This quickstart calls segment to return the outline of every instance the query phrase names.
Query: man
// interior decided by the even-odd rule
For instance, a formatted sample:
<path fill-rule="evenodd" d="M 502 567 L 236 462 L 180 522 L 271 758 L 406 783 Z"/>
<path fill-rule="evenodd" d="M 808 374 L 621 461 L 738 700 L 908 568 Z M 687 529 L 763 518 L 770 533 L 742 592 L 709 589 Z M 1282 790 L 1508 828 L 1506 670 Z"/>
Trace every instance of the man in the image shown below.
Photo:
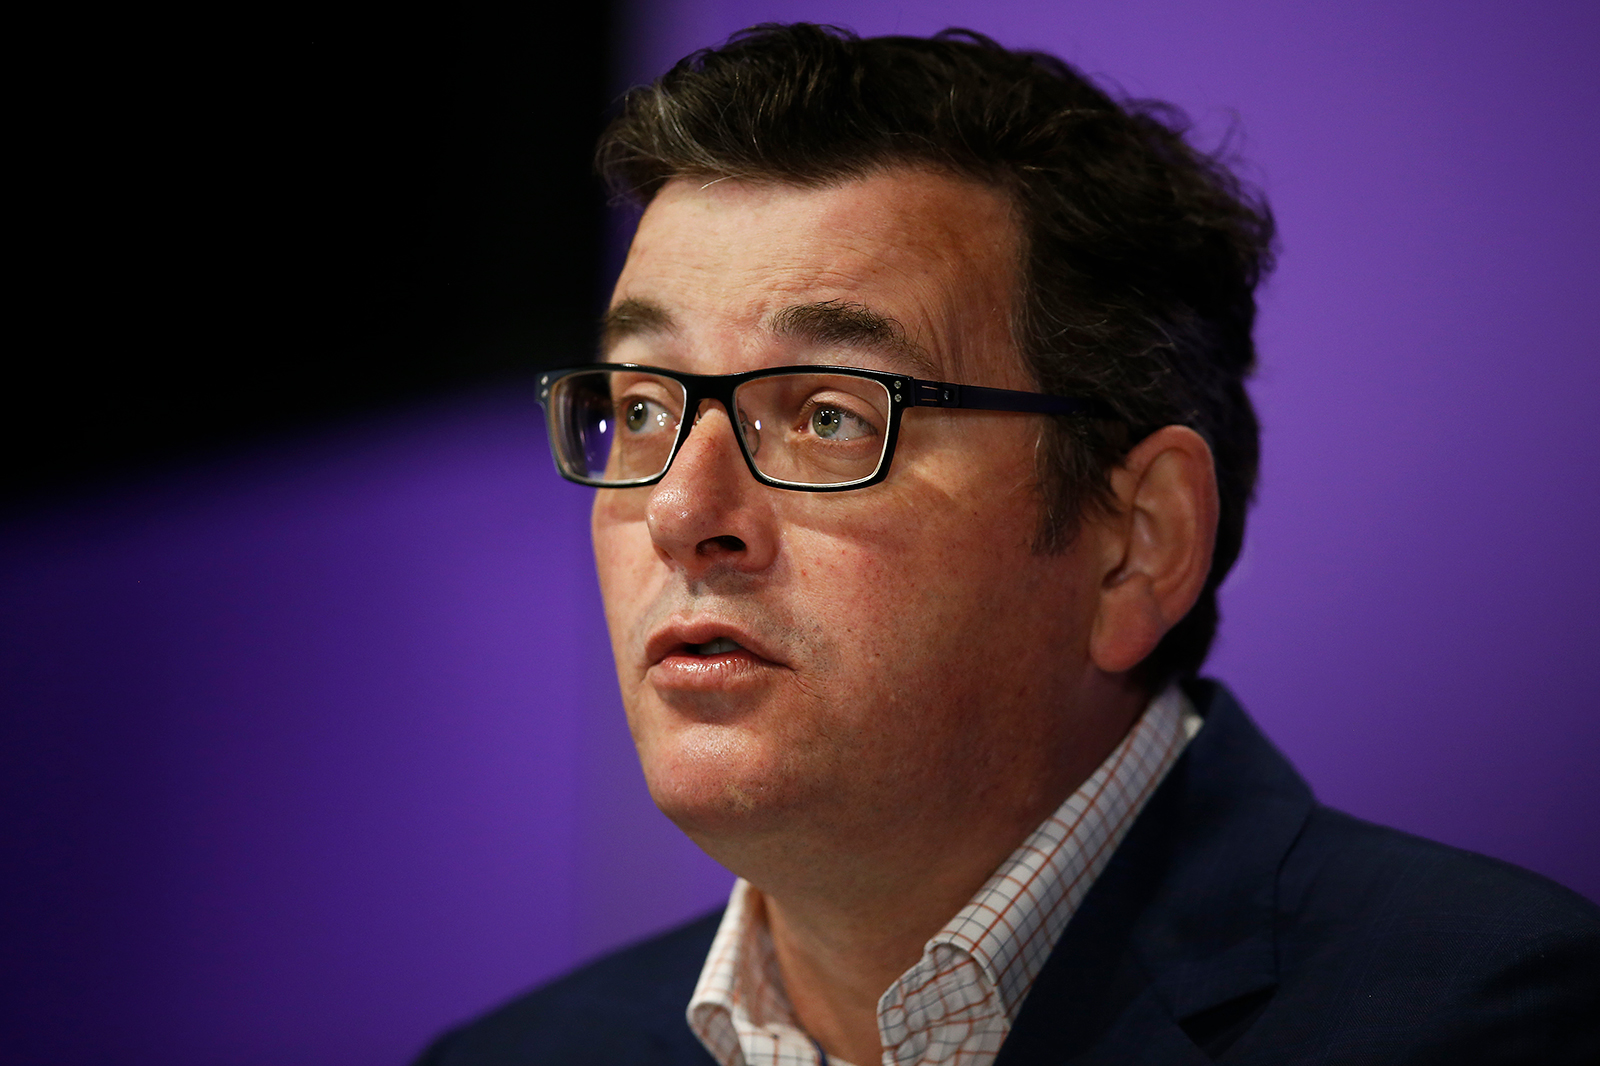
<path fill-rule="evenodd" d="M 1188 148 L 1163 112 L 1117 104 L 1061 63 L 964 34 L 872 40 L 799 25 L 761 28 L 687 61 L 628 101 L 599 154 L 610 180 L 646 206 L 605 323 L 601 365 L 545 375 L 543 396 L 562 473 L 597 490 L 592 533 L 624 702 L 652 797 L 693 840 L 740 877 L 726 911 L 594 964 L 439 1040 L 424 1062 L 879 1063 L 1593 1061 L 1600 1055 L 1600 915 L 1585 901 L 1527 872 L 1366 825 L 1322 808 L 1222 688 L 1194 679 L 1216 626 L 1215 591 L 1237 554 L 1257 465 L 1257 425 L 1242 383 L 1253 363 L 1254 286 L 1271 261 L 1271 216 L 1220 165 Z"/>

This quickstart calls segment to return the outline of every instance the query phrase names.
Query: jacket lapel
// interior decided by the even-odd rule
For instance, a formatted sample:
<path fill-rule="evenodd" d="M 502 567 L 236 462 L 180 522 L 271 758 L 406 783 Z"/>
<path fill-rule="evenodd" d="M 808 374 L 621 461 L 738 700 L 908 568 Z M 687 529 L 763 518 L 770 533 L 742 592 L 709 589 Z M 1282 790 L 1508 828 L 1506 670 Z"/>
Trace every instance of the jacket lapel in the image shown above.
<path fill-rule="evenodd" d="M 1026 999 L 995 1066 L 1118 1063 L 1204 1064 L 1213 1061 L 1201 1046 L 1228 1039 L 1269 996 L 1276 982 L 1273 923 L 1278 868 L 1314 804 L 1308 787 L 1219 684 L 1201 681 L 1188 689 L 1206 723 L 1146 807 L 1069 924 Z"/>

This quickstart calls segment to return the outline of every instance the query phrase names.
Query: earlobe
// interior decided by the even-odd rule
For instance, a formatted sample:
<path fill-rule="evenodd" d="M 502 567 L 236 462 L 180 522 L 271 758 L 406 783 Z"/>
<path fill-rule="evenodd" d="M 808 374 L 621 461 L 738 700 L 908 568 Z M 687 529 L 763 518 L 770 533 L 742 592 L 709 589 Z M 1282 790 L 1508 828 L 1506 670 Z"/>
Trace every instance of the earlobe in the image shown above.
<path fill-rule="evenodd" d="M 1210 569 L 1219 511 L 1215 470 L 1210 449 L 1200 434 L 1185 426 L 1166 426 L 1137 444 L 1111 478 L 1115 509 L 1102 527 L 1106 548 L 1098 609 L 1090 642 L 1091 660 L 1106 673 L 1125 673 L 1139 664 L 1198 601 Z"/>

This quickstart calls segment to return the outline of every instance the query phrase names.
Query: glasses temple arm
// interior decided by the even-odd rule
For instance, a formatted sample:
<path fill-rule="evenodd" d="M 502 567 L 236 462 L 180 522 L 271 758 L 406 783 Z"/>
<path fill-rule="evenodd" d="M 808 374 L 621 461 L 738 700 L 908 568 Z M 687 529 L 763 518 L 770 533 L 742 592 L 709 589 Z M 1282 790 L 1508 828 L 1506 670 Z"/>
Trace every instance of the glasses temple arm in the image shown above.
<path fill-rule="evenodd" d="M 1106 419 L 1118 419 L 1118 415 L 1104 402 L 1096 398 L 1073 396 L 1058 396 L 1038 393 L 941 382 L 917 381 L 911 395 L 912 405 L 1043 414 L 1083 414 Z"/>

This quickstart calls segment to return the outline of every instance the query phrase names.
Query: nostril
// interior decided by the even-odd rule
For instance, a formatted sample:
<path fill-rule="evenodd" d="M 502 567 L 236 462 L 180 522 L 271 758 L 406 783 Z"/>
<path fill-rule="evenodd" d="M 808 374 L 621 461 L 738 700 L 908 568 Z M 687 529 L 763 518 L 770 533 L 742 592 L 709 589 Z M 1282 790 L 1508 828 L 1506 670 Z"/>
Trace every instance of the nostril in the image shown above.
<path fill-rule="evenodd" d="M 697 555 L 708 555 L 724 553 L 742 552 L 746 551 L 746 545 L 740 538 L 730 535 L 722 535 L 701 541 L 696 547 Z"/>

